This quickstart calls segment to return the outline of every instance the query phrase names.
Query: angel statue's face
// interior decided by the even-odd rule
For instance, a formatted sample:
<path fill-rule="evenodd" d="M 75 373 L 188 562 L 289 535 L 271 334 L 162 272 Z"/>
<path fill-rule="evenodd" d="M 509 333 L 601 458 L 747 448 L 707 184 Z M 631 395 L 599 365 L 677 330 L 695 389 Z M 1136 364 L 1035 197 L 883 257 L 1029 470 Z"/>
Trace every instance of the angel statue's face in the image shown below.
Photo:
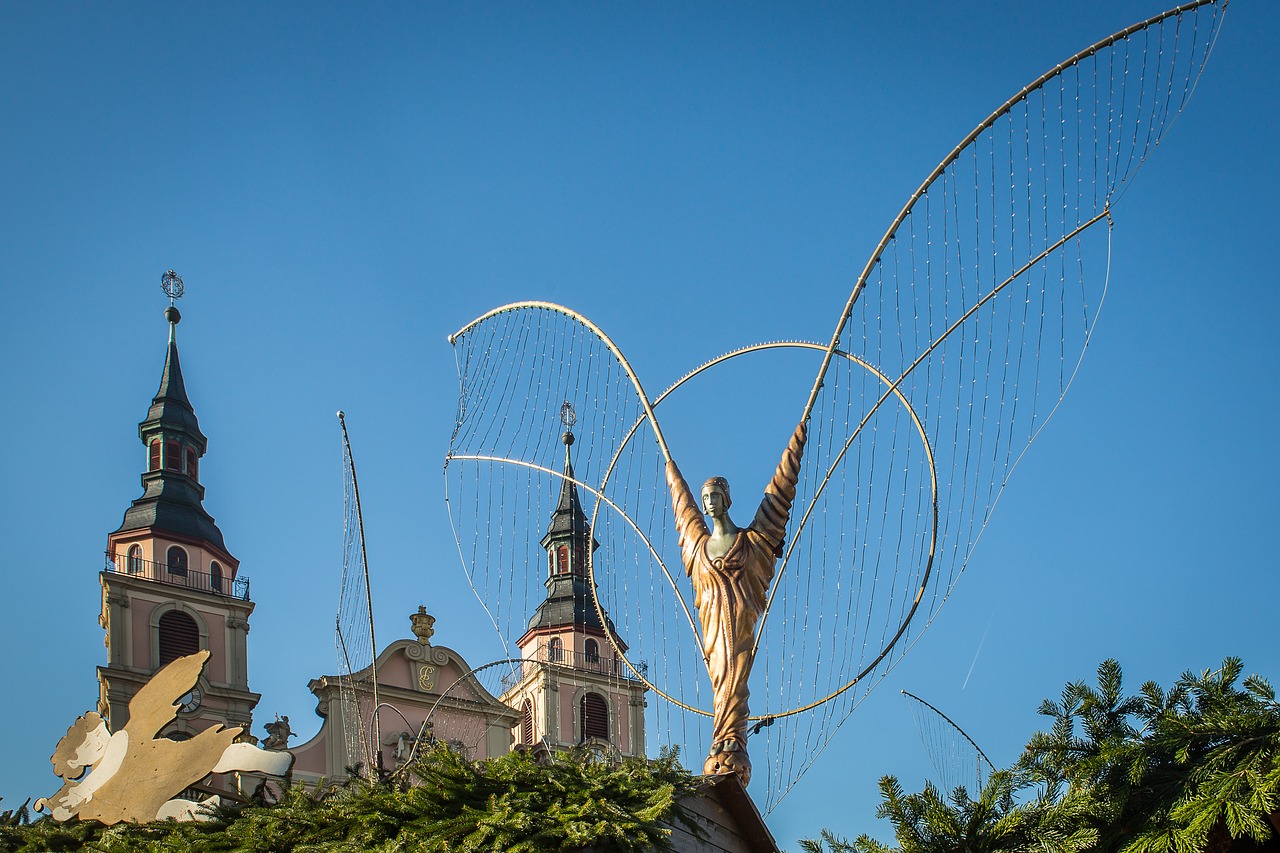
<path fill-rule="evenodd" d="M 717 518 L 725 514 L 729 506 L 729 500 L 724 488 L 717 484 L 709 484 L 703 487 L 702 496 L 702 504 L 703 512 L 713 518 Z"/>

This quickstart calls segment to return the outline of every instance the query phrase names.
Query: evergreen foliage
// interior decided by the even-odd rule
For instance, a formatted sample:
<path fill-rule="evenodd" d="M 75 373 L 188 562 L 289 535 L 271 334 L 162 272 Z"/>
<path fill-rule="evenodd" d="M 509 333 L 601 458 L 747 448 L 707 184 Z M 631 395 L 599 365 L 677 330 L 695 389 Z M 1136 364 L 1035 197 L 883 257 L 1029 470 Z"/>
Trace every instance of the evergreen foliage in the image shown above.
<path fill-rule="evenodd" d="M 339 853 L 375 851 L 418 853 L 575 850 L 587 846 L 602 853 L 668 849 L 671 821 L 695 827 L 677 801 L 695 792 L 697 781 L 678 764 L 674 753 L 666 753 L 656 761 L 626 760 L 616 766 L 597 761 L 584 751 L 560 755 L 543 765 L 526 753 L 515 753 L 485 762 L 471 763 L 442 746 L 422 754 L 411 769 L 415 784 L 399 786 L 361 780 L 322 792 L 290 786 L 277 803 L 223 810 L 209 822 L 122 824 L 107 829 L 96 822 L 57 823 L 46 817 L 28 825 L 0 826 L 0 852 L 15 853 L 56 850 L 108 853 L 165 853 L 183 851 L 198 853 Z"/>
<path fill-rule="evenodd" d="M 30 798 L 21 806 L 15 810 L 6 810 L 0 813 L 0 827 L 7 826 L 16 826 L 23 825 L 29 822 L 29 807 Z"/>
<path fill-rule="evenodd" d="M 1049 730 L 1034 734 L 1015 766 L 993 774 L 975 800 L 961 787 L 946 798 L 930 783 L 920 793 L 904 795 L 896 777 L 881 779 L 882 803 L 876 814 L 891 820 L 898 846 L 893 849 L 864 835 L 851 842 L 828 831 L 801 844 L 806 853 L 992 853 L 1026 851 L 1049 853 L 1218 853 L 1255 850 L 1280 851 L 1280 707 L 1270 684 L 1254 675 L 1241 681 L 1241 660 L 1228 657 L 1217 670 L 1183 674 L 1168 691 L 1150 681 L 1134 696 L 1125 696 L 1120 665 L 1111 659 L 1098 666 L 1096 687 L 1079 681 L 1066 684 L 1059 701 L 1044 701 L 1039 712 L 1053 720 Z"/>

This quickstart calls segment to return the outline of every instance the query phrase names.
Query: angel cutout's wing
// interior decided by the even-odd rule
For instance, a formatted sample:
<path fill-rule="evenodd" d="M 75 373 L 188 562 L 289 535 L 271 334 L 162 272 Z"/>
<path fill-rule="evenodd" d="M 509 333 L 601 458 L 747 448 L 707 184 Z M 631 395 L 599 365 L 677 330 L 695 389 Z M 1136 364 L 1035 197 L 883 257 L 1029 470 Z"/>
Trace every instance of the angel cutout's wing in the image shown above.
<path fill-rule="evenodd" d="M 181 698 L 197 686 L 199 677 L 211 653 L 206 649 L 190 655 L 177 658 L 158 671 L 143 685 L 129 702 L 129 719 L 124 728 L 130 733 L 130 737 L 148 740 L 156 738 L 162 728 L 175 720 Z"/>

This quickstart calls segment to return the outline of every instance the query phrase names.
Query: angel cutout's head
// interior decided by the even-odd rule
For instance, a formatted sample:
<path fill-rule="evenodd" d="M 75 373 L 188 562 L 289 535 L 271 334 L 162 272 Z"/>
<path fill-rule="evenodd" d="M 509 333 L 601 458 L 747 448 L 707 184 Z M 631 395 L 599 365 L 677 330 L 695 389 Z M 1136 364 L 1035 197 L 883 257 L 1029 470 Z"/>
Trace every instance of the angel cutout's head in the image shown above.
<path fill-rule="evenodd" d="M 89 712 L 78 718 L 69 728 L 66 735 L 59 741 L 51 758 L 55 774 L 64 779 L 76 779 L 83 775 L 86 768 L 99 762 L 104 754 L 111 736 L 101 716 L 96 712 Z"/>
<path fill-rule="evenodd" d="M 731 505 L 730 489 L 727 481 L 724 477 L 716 476 L 710 478 L 703 484 L 701 497 L 703 513 L 716 519 L 726 513 Z"/>

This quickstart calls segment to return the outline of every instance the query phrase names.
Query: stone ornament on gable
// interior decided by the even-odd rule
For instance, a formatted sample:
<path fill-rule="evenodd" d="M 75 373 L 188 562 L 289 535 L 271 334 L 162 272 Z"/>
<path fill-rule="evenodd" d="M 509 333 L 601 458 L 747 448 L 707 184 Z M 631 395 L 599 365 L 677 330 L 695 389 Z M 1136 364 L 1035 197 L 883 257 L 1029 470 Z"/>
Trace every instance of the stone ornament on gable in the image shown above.
<path fill-rule="evenodd" d="M 170 818 L 179 820 L 208 819 L 220 800 L 216 795 L 198 803 L 177 798 L 180 793 L 210 773 L 252 772 L 281 777 L 291 769 L 294 755 L 285 751 L 272 751 L 236 741 L 243 728 L 215 726 L 180 742 L 154 734 L 175 721 L 182 699 L 194 690 L 211 652 L 204 650 L 172 661 L 152 676 L 129 702 L 129 722 L 119 731 L 111 732 L 100 714 L 92 711 L 78 718 L 58 744 L 51 758 L 55 773 L 65 782 L 55 794 L 35 801 L 36 810 L 50 813 L 54 820 L 97 820 L 108 825 L 123 822 L 142 823 Z"/>
<path fill-rule="evenodd" d="M 427 613 L 424 606 L 419 606 L 416 612 L 410 614 L 411 628 L 418 642 L 404 647 L 404 654 L 411 661 L 420 662 L 434 666 L 418 668 L 417 675 L 419 688 L 427 692 L 434 688 L 435 667 L 445 666 L 450 662 L 450 655 L 446 650 L 432 647 L 430 640 L 434 633 L 435 617 Z M 425 672 L 430 667 L 431 673 Z"/>
<path fill-rule="evenodd" d="M 418 642 L 424 645 L 429 645 L 434 632 L 435 617 L 427 613 L 424 606 L 420 605 L 415 613 L 410 615 L 411 624 L 414 635 L 418 638 Z"/>

